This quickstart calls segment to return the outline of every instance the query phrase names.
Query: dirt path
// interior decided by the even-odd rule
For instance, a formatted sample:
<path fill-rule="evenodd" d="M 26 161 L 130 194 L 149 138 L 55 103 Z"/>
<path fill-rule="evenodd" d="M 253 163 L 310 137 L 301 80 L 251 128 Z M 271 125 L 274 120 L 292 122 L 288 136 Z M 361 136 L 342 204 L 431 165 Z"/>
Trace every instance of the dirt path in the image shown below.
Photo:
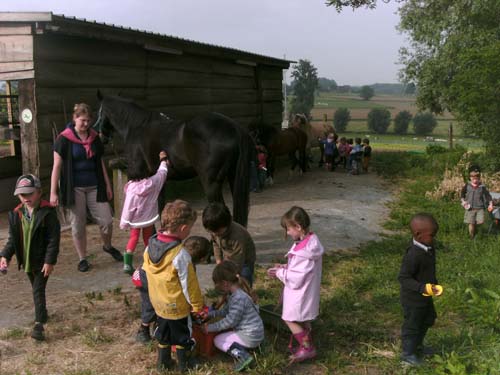
<path fill-rule="evenodd" d="M 277 175 L 275 185 L 262 192 L 251 196 L 251 209 L 248 228 L 256 243 L 258 263 L 269 263 L 285 254 L 291 242 L 283 240 L 283 232 L 279 224 L 281 215 L 293 205 L 303 206 L 310 214 L 312 219 L 312 228 L 319 236 L 326 249 L 333 250 L 354 248 L 366 241 L 377 239 L 382 230 L 381 225 L 387 217 L 388 210 L 385 204 L 391 200 L 390 192 L 381 180 L 373 174 L 357 176 L 351 176 L 341 172 L 331 172 L 315 169 L 302 176 L 295 176 L 288 180 L 286 171 L 282 171 Z M 84 298 L 83 293 L 93 291 L 106 291 L 120 288 L 124 291 L 133 289 L 129 277 L 121 273 L 121 264 L 115 262 L 106 254 L 102 252 L 98 233 L 96 226 L 88 226 L 90 262 L 94 266 L 89 273 L 81 273 L 76 270 L 77 260 L 76 253 L 73 248 L 70 231 L 62 234 L 61 251 L 56 269 L 48 284 L 47 293 L 49 314 L 64 309 L 65 302 L 78 295 Z M 29 325 L 33 320 L 33 307 L 29 282 L 26 276 L 21 272 L 17 272 L 17 267 L 13 262 L 6 276 L 0 276 L 0 328 Z M 207 288 L 212 286 L 210 275 L 214 265 L 200 265 L 198 271 L 201 285 Z M 127 233 L 120 231 L 115 223 L 114 245 L 122 250 L 127 240 Z M 6 213 L 0 216 L 0 246 L 4 245 L 7 236 Z M 183 198 L 191 202 L 200 212 L 206 203 L 204 199 L 187 194 Z M 192 234 L 207 236 L 199 219 L 193 229 Z M 139 245 L 135 260 L 139 259 L 143 249 Z"/>

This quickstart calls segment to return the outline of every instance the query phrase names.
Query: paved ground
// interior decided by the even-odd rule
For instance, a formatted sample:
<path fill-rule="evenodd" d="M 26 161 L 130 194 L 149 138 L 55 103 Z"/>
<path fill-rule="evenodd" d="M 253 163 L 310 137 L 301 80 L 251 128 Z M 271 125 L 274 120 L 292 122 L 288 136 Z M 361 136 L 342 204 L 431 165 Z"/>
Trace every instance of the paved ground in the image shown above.
<path fill-rule="evenodd" d="M 261 193 L 251 195 L 251 209 L 248 228 L 255 241 L 257 249 L 257 262 L 263 264 L 271 263 L 285 254 L 290 245 L 290 241 L 283 238 L 283 231 L 280 226 L 280 217 L 293 205 L 303 206 L 310 214 L 312 219 L 312 228 L 318 235 L 326 249 L 330 251 L 354 248 L 367 241 L 377 239 L 382 230 L 381 225 L 386 219 L 388 211 L 386 205 L 391 199 L 391 194 L 384 182 L 373 174 L 351 176 L 341 172 L 328 172 L 316 169 L 301 176 L 293 176 L 290 180 L 286 171 L 282 171 L 277 175 L 275 184 Z M 59 261 L 55 271 L 48 284 L 47 293 L 49 312 L 62 308 L 66 296 L 92 291 L 108 290 L 120 287 L 125 290 L 133 289 L 130 278 L 121 272 L 121 264 L 116 263 L 106 254 L 102 252 L 97 228 L 92 225 L 88 227 L 90 261 L 94 268 L 88 273 L 80 273 L 76 271 L 77 257 L 72 245 L 71 234 L 67 231 L 63 233 Z M 26 276 L 21 272 L 17 272 L 17 266 L 13 261 L 7 275 L 0 277 L 0 327 L 29 324 L 33 319 L 33 307 L 29 282 Z M 198 274 L 202 288 L 212 288 L 211 275 L 213 265 L 199 265 Z M 201 212 L 206 203 L 204 199 L 192 193 L 186 192 L 181 198 L 188 200 Z M 123 250 L 127 239 L 127 233 L 119 230 L 115 221 L 114 245 Z M 0 247 L 5 243 L 7 234 L 6 212 L 0 215 Z M 192 234 L 207 236 L 199 219 L 193 229 Z M 139 245 L 135 259 L 136 263 L 140 258 L 143 250 Z M 228 204 L 230 199 L 226 193 Z"/>

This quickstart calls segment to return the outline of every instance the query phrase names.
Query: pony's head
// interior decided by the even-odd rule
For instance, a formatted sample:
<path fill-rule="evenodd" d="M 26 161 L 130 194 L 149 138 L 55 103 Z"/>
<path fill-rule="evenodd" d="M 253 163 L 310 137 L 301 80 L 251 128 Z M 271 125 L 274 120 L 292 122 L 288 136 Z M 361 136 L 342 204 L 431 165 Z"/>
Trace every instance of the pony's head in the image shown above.
<path fill-rule="evenodd" d="M 97 96 L 99 103 L 99 107 L 97 115 L 97 119 L 93 127 L 100 135 L 103 142 L 106 143 L 112 138 L 116 131 L 122 139 L 126 141 L 129 129 L 124 122 L 124 118 L 128 117 L 129 108 L 134 105 L 132 100 L 120 97 L 121 96 L 104 96 L 98 89 Z"/>

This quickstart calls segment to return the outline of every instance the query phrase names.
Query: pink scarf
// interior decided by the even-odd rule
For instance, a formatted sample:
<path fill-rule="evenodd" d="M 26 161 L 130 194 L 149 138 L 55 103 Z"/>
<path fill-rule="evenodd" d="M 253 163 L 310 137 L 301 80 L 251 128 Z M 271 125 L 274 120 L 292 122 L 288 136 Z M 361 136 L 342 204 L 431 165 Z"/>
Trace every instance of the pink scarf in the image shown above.
<path fill-rule="evenodd" d="M 98 135 L 98 133 L 94 130 L 93 129 L 89 129 L 89 134 L 88 138 L 84 141 L 80 140 L 75 134 L 72 129 L 73 128 L 66 128 L 62 133 L 61 131 L 60 136 L 62 136 L 66 138 L 70 141 L 74 143 L 83 145 L 84 148 L 86 152 L 87 159 L 93 158 L 94 154 L 92 150 L 91 145 Z"/>

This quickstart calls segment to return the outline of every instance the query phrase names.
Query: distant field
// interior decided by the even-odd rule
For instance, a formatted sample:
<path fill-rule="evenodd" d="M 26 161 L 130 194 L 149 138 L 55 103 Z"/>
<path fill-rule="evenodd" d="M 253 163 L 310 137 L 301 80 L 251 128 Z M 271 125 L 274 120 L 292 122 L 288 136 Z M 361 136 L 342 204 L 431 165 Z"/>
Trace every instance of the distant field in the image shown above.
<path fill-rule="evenodd" d="M 391 113 L 392 120 L 400 111 L 406 110 L 413 114 L 418 112 L 414 97 L 385 95 L 373 97 L 370 101 L 365 101 L 356 95 L 341 95 L 323 93 L 315 98 L 315 106 L 312 111 L 312 123 L 315 128 L 322 128 L 324 114 L 328 115 L 326 120 L 331 123 L 336 109 L 343 107 L 350 109 L 352 119 L 347 128 L 348 133 L 339 135 L 350 138 L 370 136 L 372 147 L 381 150 L 396 150 L 423 151 L 429 143 L 448 146 L 448 133 L 449 125 L 453 124 L 454 143 L 462 145 L 471 150 L 480 150 L 483 143 L 480 139 L 464 137 L 460 126 L 450 113 L 437 116 L 438 124 L 432 135 L 434 142 L 425 141 L 425 137 L 414 136 L 412 123 L 410 124 L 407 135 L 401 136 L 393 133 L 393 122 L 389 127 L 388 134 L 382 135 L 372 134 L 368 131 L 367 122 L 368 113 L 374 108 L 387 108 Z"/>
<path fill-rule="evenodd" d="M 386 108 L 391 112 L 391 116 L 394 117 L 401 111 L 406 110 L 414 114 L 418 112 L 414 97 L 383 95 L 373 97 L 370 101 L 362 100 L 358 95 L 339 95 L 328 93 L 321 93 L 315 100 L 315 106 L 312 111 L 313 120 L 322 120 L 324 115 L 327 114 L 328 119 L 332 119 L 334 113 L 337 108 L 345 107 L 351 109 L 351 118 L 354 120 L 366 120 L 370 110 L 374 108 Z M 438 119 L 448 120 L 452 120 L 453 116 L 449 113 L 438 116 Z"/>

